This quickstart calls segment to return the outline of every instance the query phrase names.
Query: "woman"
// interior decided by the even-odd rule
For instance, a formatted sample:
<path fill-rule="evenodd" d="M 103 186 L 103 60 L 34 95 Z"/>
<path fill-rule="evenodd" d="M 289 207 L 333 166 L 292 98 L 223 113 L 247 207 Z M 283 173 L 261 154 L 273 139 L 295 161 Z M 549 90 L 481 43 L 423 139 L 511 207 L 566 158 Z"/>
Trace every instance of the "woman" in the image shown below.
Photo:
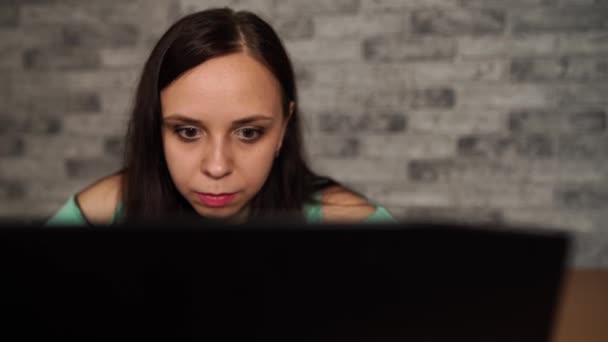
<path fill-rule="evenodd" d="M 393 220 L 385 208 L 371 205 L 363 198 L 328 178 L 319 176 L 311 171 L 304 160 L 293 69 L 284 47 L 273 29 L 256 15 L 245 11 L 235 12 L 226 8 L 208 10 L 188 15 L 173 25 L 162 37 L 153 50 L 144 67 L 127 133 L 124 166 L 122 171 L 99 181 L 72 197 L 57 214 L 50 219 L 49 224 L 100 224 L 192 216 L 241 222 L 261 216 L 286 215 L 298 216 L 309 222 Z"/>

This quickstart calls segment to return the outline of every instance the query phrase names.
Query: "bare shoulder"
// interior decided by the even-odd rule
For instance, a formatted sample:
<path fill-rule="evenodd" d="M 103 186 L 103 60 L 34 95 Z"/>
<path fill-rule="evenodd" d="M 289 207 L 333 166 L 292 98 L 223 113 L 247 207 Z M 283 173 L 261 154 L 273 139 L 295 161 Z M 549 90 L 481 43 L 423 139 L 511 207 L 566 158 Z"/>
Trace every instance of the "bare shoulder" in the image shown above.
<path fill-rule="evenodd" d="M 363 221 L 375 212 L 376 208 L 370 205 L 366 199 L 341 186 L 332 186 L 322 190 L 322 214 L 324 222 L 358 222 Z"/>
<path fill-rule="evenodd" d="M 110 176 L 103 178 L 89 186 L 76 195 L 76 198 L 83 214 L 89 222 L 107 224 L 111 223 L 116 209 L 120 200 L 121 192 L 122 174 L 115 174 Z"/>

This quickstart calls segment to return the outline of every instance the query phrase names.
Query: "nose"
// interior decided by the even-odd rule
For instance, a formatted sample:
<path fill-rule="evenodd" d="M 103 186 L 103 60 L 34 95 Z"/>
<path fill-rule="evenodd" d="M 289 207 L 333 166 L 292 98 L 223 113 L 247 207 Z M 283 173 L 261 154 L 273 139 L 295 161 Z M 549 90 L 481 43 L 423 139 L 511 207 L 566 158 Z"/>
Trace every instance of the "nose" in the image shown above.
<path fill-rule="evenodd" d="M 209 142 L 208 148 L 204 151 L 204 155 L 202 159 L 201 170 L 207 176 L 214 179 L 220 179 L 227 176 L 232 173 L 232 158 L 229 146 L 224 142 L 215 140 L 214 142 Z"/>

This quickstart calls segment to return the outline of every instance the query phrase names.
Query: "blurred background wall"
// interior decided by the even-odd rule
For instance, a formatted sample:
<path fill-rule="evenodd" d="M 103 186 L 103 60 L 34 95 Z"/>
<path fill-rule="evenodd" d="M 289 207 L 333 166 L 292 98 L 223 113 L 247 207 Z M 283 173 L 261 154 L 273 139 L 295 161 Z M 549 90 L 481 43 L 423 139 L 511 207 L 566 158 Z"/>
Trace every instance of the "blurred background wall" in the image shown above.
<path fill-rule="evenodd" d="M 607 131 L 608 85 L 608 0 L 306 0 L 203 1 L 199 0 L 128 1 L 19 0 L 0 2 L 0 216 L 43 220 L 57 210 L 72 193 L 119 168 L 123 139 L 136 81 L 144 62 L 157 39 L 179 16 L 218 5 L 253 10 L 272 24 L 284 41 L 296 67 L 309 154 L 314 168 L 348 184 L 388 208 L 399 218 L 415 220 L 425 218 L 463 222 L 518 223 L 569 228 L 578 236 L 572 261 L 576 266 L 608 268 L 608 140 Z"/>

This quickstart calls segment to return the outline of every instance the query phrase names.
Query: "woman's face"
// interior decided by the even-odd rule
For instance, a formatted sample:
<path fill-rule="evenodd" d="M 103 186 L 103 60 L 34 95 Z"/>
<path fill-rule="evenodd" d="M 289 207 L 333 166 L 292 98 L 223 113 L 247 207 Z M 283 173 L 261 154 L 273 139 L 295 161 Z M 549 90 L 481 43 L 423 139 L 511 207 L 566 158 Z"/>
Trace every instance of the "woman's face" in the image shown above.
<path fill-rule="evenodd" d="M 249 215 L 249 202 L 264 184 L 273 163 L 276 151 L 280 149 L 287 122 L 283 117 L 280 85 L 270 71 L 262 64 L 245 53 L 235 53 L 211 59 L 187 71 L 161 91 L 162 119 L 162 132 L 164 151 L 169 171 L 176 188 L 198 213 L 206 217 L 225 218 L 241 221 Z"/>

